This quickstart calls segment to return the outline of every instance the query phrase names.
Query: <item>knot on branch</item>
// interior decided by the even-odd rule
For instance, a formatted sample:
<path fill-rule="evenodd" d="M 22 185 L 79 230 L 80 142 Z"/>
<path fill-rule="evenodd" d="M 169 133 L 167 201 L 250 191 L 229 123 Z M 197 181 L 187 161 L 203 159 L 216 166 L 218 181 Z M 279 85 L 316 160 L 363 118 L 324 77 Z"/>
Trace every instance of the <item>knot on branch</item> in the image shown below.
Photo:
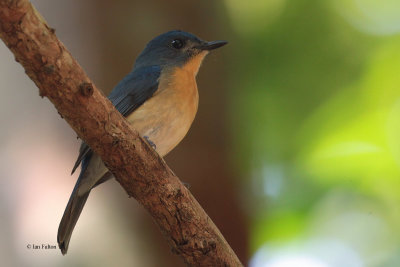
<path fill-rule="evenodd" d="M 202 251 L 204 255 L 208 254 L 212 249 L 213 251 L 216 247 L 216 242 L 213 240 L 203 240 L 202 243 L 201 251 Z"/>
<path fill-rule="evenodd" d="M 50 64 L 46 65 L 44 67 L 44 72 L 49 75 L 53 73 L 54 73 L 55 70 L 55 66 Z"/>
<path fill-rule="evenodd" d="M 92 96 L 94 91 L 93 87 L 91 83 L 84 82 L 79 86 L 80 92 L 83 96 L 88 97 Z"/>

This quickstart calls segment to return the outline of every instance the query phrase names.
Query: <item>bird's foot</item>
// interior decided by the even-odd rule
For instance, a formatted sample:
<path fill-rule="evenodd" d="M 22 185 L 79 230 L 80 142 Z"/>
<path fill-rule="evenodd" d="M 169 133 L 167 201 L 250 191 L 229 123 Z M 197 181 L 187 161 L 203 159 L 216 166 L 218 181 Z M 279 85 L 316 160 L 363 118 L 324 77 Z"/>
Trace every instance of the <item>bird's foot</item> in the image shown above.
<path fill-rule="evenodd" d="M 188 189 L 190 189 L 190 184 L 186 182 L 182 182 L 183 185 Z"/>
<path fill-rule="evenodd" d="M 144 138 L 152 148 L 156 150 L 156 146 L 155 143 L 150 140 L 148 136 L 144 136 Z"/>

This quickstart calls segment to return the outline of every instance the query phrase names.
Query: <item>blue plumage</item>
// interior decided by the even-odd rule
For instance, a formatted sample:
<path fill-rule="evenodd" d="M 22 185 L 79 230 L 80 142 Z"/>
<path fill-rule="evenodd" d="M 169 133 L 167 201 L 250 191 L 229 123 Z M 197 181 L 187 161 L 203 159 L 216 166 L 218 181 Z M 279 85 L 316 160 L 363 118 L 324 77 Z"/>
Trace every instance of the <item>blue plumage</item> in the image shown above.
<path fill-rule="evenodd" d="M 208 51 L 226 45 L 225 41 L 206 42 L 192 34 L 181 31 L 170 31 L 151 40 L 136 60 L 133 70 L 117 84 L 110 94 L 108 98 L 120 113 L 126 117 L 140 114 L 140 121 L 144 121 L 144 125 L 136 121 L 133 126 L 139 126 L 138 132 L 155 146 L 159 144 L 162 149 L 159 153 L 164 155 L 174 148 L 186 134 L 196 114 L 198 100 L 197 87 L 194 78 L 202 60 Z M 112 176 L 98 155 L 93 152 L 87 144 L 83 142 L 80 149 L 79 155 L 73 167 L 72 174 L 81 164 L 81 172 L 68 202 L 58 229 L 57 241 L 63 254 L 67 252 L 70 239 L 74 228 L 89 195 L 94 187 L 111 178 Z M 181 78 L 178 83 L 170 83 L 169 77 L 161 83 L 159 78 L 169 76 Z M 167 71 L 179 69 L 187 76 L 175 75 Z M 147 101 L 150 105 L 143 106 L 138 113 L 133 113 Z M 159 87 L 160 83 L 167 88 L 161 88 L 160 94 L 155 94 Z M 157 138 L 157 144 L 153 143 L 152 137 Z M 188 65 L 192 66 L 183 71 L 181 69 Z M 177 88 L 181 89 L 181 93 L 175 94 Z M 166 70 L 167 76 L 161 73 Z M 191 61 L 196 63 L 185 64 Z M 150 133 L 150 137 L 146 133 Z"/>

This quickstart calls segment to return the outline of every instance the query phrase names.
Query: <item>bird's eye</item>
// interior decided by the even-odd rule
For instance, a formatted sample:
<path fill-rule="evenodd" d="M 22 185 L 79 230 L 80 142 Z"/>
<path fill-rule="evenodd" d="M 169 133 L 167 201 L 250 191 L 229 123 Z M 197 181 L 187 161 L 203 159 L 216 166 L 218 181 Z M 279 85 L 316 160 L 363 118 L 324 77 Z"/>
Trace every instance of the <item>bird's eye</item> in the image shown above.
<path fill-rule="evenodd" d="M 173 47 L 177 49 L 181 49 L 184 45 L 184 41 L 180 39 L 176 39 L 172 41 L 171 44 Z"/>

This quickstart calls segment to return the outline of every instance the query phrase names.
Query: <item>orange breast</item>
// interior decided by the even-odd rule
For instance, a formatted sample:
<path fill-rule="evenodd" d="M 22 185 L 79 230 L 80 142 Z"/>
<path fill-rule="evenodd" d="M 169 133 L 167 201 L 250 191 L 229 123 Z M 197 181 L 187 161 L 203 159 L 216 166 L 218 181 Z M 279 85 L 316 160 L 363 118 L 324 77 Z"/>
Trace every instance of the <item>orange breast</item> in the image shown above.
<path fill-rule="evenodd" d="M 159 80 L 159 87 L 155 94 L 127 118 L 134 128 L 138 131 L 141 136 L 147 136 L 156 146 L 157 151 L 162 157 L 169 152 L 182 140 L 187 133 L 195 117 L 198 107 L 198 92 L 195 77 L 205 53 L 197 56 L 182 67 L 177 67 L 163 70 Z"/>

